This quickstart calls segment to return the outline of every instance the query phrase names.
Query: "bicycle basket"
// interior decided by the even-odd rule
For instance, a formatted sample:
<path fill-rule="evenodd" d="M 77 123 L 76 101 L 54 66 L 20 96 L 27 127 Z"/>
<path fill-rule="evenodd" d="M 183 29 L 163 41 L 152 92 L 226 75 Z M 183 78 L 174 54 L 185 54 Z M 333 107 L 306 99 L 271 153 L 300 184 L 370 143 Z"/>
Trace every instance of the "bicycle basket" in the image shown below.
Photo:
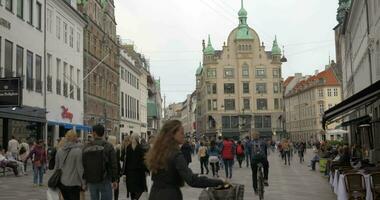
<path fill-rule="evenodd" d="M 227 188 L 228 189 L 223 189 L 207 188 L 202 191 L 199 197 L 199 200 L 243 200 L 244 198 L 244 185 L 238 184 L 232 184 L 231 187 Z"/>

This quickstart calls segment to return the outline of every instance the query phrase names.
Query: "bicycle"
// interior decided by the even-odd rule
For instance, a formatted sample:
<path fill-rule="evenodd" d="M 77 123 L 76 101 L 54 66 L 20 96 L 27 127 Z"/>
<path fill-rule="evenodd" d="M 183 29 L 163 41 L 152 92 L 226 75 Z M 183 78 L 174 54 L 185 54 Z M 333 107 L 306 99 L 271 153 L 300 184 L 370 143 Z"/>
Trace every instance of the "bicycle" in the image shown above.
<path fill-rule="evenodd" d="M 260 163 L 258 163 L 257 172 L 257 190 L 259 197 L 260 200 L 263 200 L 264 198 L 264 180 L 263 165 Z"/>

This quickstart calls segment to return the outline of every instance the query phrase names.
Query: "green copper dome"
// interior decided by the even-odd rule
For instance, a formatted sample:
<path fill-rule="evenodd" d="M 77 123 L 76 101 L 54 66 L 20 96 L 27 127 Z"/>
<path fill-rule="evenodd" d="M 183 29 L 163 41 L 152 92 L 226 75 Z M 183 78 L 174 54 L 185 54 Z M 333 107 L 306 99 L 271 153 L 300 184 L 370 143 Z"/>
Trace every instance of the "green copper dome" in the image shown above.
<path fill-rule="evenodd" d="M 210 36 L 209 34 L 208 39 L 208 44 L 207 46 L 204 50 L 204 54 L 207 55 L 213 55 L 215 52 L 214 48 L 212 46 Z"/>
<path fill-rule="evenodd" d="M 272 55 L 281 55 L 281 50 L 278 45 L 277 41 L 277 37 L 275 37 L 275 40 L 273 42 L 272 51 Z"/>
<path fill-rule="evenodd" d="M 236 34 L 236 39 L 246 39 L 244 40 L 250 39 L 254 39 L 250 31 L 248 26 L 239 26 Z"/>
<path fill-rule="evenodd" d="M 201 75 L 203 68 L 201 63 L 200 62 L 199 66 L 196 71 L 196 76 Z"/>

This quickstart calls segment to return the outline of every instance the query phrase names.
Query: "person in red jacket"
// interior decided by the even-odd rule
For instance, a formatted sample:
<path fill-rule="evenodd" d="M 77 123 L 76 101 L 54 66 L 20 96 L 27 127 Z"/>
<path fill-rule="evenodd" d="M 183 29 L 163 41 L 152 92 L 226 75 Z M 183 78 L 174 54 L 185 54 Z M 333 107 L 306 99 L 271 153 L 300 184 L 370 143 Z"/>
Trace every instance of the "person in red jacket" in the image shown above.
<path fill-rule="evenodd" d="M 221 146 L 221 153 L 224 164 L 225 171 L 226 177 L 227 178 L 231 179 L 232 177 L 232 164 L 233 166 L 235 147 L 233 146 L 235 146 L 233 141 L 225 137 L 223 142 Z"/>

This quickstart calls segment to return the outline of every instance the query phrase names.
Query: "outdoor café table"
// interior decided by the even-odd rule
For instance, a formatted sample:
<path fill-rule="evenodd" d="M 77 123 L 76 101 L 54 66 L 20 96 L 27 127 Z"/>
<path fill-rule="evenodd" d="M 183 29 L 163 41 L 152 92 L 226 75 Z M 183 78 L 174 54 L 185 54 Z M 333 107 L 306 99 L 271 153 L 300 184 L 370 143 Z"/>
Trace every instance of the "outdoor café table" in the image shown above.
<path fill-rule="evenodd" d="M 340 174 L 339 177 L 339 179 L 337 187 L 337 200 L 347 200 L 348 198 L 348 194 L 346 190 L 345 181 L 345 176 L 344 174 Z M 373 200 L 371 188 L 370 183 L 370 175 L 359 172 L 359 173 L 363 174 L 365 180 L 366 190 L 366 200 Z M 335 187 L 334 190 L 335 192 Z"/>

